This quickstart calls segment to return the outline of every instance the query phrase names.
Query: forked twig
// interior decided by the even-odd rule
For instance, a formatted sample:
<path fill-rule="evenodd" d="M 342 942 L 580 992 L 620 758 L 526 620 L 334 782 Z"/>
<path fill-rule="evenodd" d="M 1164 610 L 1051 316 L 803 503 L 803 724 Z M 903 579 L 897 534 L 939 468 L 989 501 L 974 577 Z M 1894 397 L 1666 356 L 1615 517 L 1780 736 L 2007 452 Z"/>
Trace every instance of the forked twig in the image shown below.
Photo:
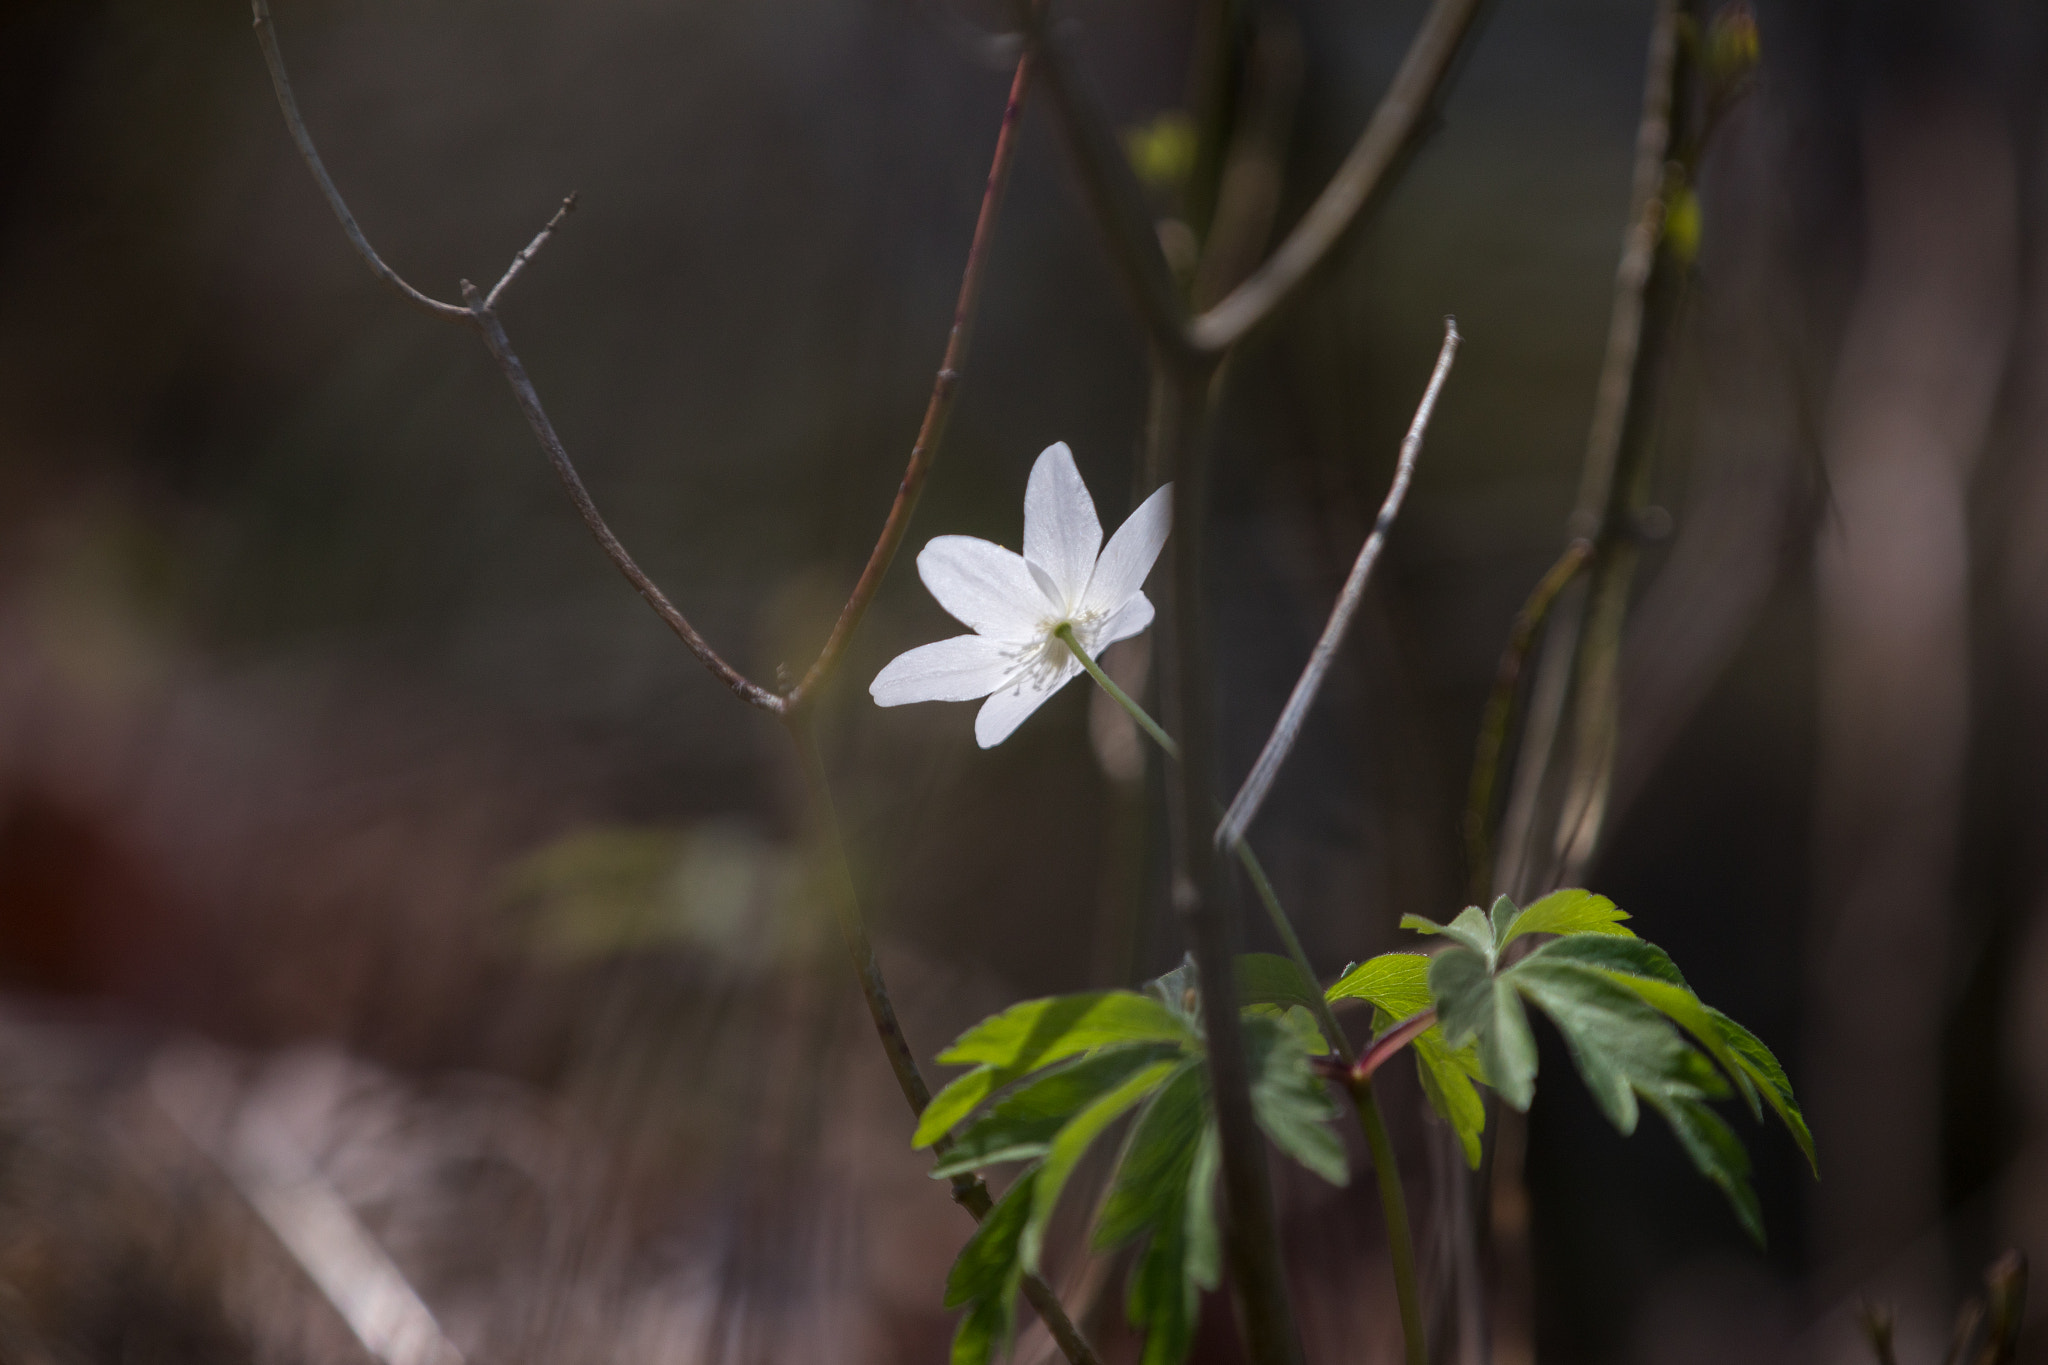
<path fill-rule="evenodd" d="M 598 511 L 496 314 L 495 303 L 560 226 L 576 202 L 571 194 L 486 295 L 463 280 L 464 307 L 445 304 L 413 288 L 376 255 L 326 171 L 297 106 L 265 0 L 251 0 L 255 27 L 290 134 L 352 243 L 372 270 L 410 301 L 437 316 L 477 329 L 583 521 L 622 574 L 704 665 L 744 702 L 785 719 L 798 746 L 830 839 L 837 846 L 836 825 L 819 757 L 797 705 L 827 680 L 899 547 L 942 433 L 966 350 L 994 221 L 1014 153 L 1015 129 L 1030 71 L 1030 50 L 1019 60 L 942 367 L 903 481 L 879 541 L 817 663 L 787 699 L 757 685 L 726 662 L 638 565 Z M 900 1027 L 867 930 L 849 886 L 840 908 L 841 926 L 879 1036 L 912 1112 L 920 1113 L 931 1095 Z M 1040 1276 L 1025 1276 L 1022 1291 L 1072 1365 L 1099 1365 L 1099 1359 Z M 978 1177 L 960 1176 L 953 1183 L 953 1198 L 979 1222 L 993 1205 L 985 1185 Z"/>
<path fill-rule="evenodd" d="M 1444 340 L 1430 378 L 1401 445 L 1394 478 L 1371 531 L 1360 550 L 1321 635 L 1263 749 L 1217 826 L 1214 837 L 1218 848 L 1227 848 L 1241 841 L 1295 743 L 1312 704 L 1347 633 L 1383 544 L 1405 498 L 1429 422 L 1462 339 L 1453 319 L 1446 319 Z"/>
<path fill-rule="evenodd" d="M 557 229 L 575 203 L 573 194 L 529 245 L 519 253 L 488 296 L 482 296 L 466 281 L 462 283 L 465 307 L 443 303 L 414 288 L 383 261 L 370 244 L 326 170 L 300 112 L 280 50 L 266 0 L 251 0 L 254 26 L 289 133 L 353 246 L 373 272 L 408 300 L 434 316 L 475 327 L 510 386 L 523 412 L 585 523 L 615 566 L 703 664 L 741 699 L 762 710 L 779 714 L 784 708 L 783 698 L 751 681 L 721 657 L 637 564 L 598 511 L 493 310 L 493 303 Z"/>

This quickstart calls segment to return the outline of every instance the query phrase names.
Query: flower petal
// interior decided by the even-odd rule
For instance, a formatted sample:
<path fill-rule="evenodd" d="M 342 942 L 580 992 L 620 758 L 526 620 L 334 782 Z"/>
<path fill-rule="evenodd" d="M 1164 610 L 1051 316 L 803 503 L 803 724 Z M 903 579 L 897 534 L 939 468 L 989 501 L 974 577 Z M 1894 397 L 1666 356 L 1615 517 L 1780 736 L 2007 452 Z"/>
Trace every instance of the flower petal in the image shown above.
<path fill-rule="evenodd" d="M 964 635 L 923 645 L 898 656 L 881 670 L 870 685 L 870 693 L 878 705 L 886 707 L 925 701 L 963 701 L 977 699 L 1001 687 L 1018 667 L 1014 649 L 1000 641 L 981 635 Z"/>
<path fill-rule="evenodd" d="M 1064 685 L 1081 672 L 1081 665 L 1068 654 L 1060 668 L 1049 677 L 1035 670 L 995 691 L 977 714 L 975 724 L 976 739 L 982 749 L 992 748 L 1010 736 L 1018 726 Z"/>
<path fill-rule="evenodd" d="M 1139 592 L 1126 599 L 1125 603 L 1097 628 L 1094 639 L 1095 652 L 1098 657 L 1103 649 L 1112 644 L 1139 634 L 1152 624 L 1154 617 L 1154 607 L 1145 594 Z"/>
<path fill-rule="evenodd" d="M 1069 447 L 1062 441 L 1046 448 L 1035 462 L 1026 487 L 1024 521 L 1024 556 L 1051 576 L 1063 597 L 1055 604 L 1062 615 L 1077 610 L 1102 545 L 1102 532 L 1093 501 L 1076 467 Z"/>
<path fill-rule="evenodd" d="M 1039 624 L 1053 612 L 1022 556 L 999 545 L 974 537 L 951 535 L 933 538 L 918 556 L 918 571 L 931 594 L 948 613 L 980 634 L 1013 642 L 1027 641 L 1037 635 Z"/>
<path fill-rule="evenodd" d="M 1103 551 L 1080 603 L 1082 611 L 1115 612 L 1139 590 L 1155 563 L 1171 528 L 1172 486 L 1169 482 L 1153 492 L 1118 528 Z"/>

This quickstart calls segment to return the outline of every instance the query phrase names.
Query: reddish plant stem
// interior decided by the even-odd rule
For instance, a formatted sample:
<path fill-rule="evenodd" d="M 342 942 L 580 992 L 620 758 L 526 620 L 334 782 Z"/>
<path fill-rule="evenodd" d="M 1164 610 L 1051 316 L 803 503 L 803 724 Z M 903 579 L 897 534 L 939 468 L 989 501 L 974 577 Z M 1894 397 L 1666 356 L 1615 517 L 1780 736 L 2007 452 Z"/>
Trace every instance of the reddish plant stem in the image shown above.
<path fill-rule="evenodd" d="M 962 279 L 946 348 L 908 463 L 882 531 L 819 656 L 787 698 L 790 707 L 800 707 L 828 682 L 901 546 L 936 453 L 943 440 L 959 380 L 963 375 L 995 228 L 1013 163 L 1019 125 L 1034 66 L 1034 50 L 1027 44 L 1015 70 Z"/>

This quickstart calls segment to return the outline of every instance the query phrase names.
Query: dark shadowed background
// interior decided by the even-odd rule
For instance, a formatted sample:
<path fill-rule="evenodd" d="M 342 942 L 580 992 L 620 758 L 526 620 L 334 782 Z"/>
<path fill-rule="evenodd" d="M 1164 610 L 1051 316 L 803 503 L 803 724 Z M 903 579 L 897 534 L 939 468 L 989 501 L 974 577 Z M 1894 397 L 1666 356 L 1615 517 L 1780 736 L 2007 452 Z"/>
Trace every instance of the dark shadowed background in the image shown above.
<path fill-rule="evenodd" d="M 481 348 L 388 294 L 355 259 L 291 147 L 236 0 L 17 0 L 0 10 L 0 1357 L 31 1361 L 363 1359 L 304 1266 L 264 1220 L 262 1149 L 299 1152 L 468 1356 L 512 1360 L 937 1360 L 950 1328 L 939 1285 L 968 1224 L 929 1181 L 820 910 L 798 775 L 777 727 L 734 703 L 665 632 L 588 540 Z M 1502 1304 L 1498 1359 L 1599 1362 L 1851 1360 L 1858 1295 L 1898 1302 L 1903 1356 L 1942 1340 L 1956 1298 L 2002 1246 L 2048 1248 L 2048 352 L 2041 129 L 2048 26 L 2030 5 L 1761 3 L 1759 76 L 1707 154 L 1702 252 L 1662 422 L 1655 492 L 1673 530 L 1651 546 L 1627 649 L 1618 805 L 1589 879 L 1784 1058 L 1814 1117 L 1822 1184 L 1778 1131 L 1748 1128 L 1772 1243 L 1758 1252 L 1658 1123 L 1621 1140 L 1571 1081 L 1554 1037 L 1526 1138 L 1534 1323 Z M 280 4 L 276 19 L 307 119 L 366 232 L 399 271 L 440 296 L 495 277 L 571 189 L 581 206 L 503 305 L 530 371 L 619 534 L 698 625 L 753 677 L 809 662 L 880 527 L 937 365 L 1007 83 L 948 0 Z M 1479 711 L 1514 610 L 1562 545 L 1590 416 L 1624 214 L 1651 7 L 1626 0 L 1499 0 L 1433 134 L 1387 206 L 1233 367 L 1218 438 L 1213 576 L 1226 767 L 1249 766 L 1376 509 L 1448 313 L 1467 339 L 1366 611 L 1254 836 L 1325 972 L 1396 945 L 1402 912 L 1448 917 L 1467 898 L 1459 822 Z M 898 651 L 952 630 L 903 558 L 821 716 L 859 886 L 921 1054 L 1010 999 L 1155 975 L 1182 951 L 1150 884 L 1158 840 L 1122 772 L 1128 740 L 1076 685 L 994 752 L 974 748 L 970 706 L 873 707 L 865 681 Z M 1031 107 L 966 382 L 908 548 L 944 531 L 1016 542 L 1029 461 L 1067 439 L 1111 526 L 1132 506 L 1147 389 L 1142 342 L 1042 108 Z M 1416 0 L 1270 0 L 1304 54 L 1281 223 L 1309 201 L 1376 101 L 1423 8 Z M 1291 1174 L 1282 1192 L 1312 1360 L 1394 1358 L 1394 1312 L 1368 1197 Z M 1121 125 L 1182 107 L 1193 5 L 1160 0 L 1070 3 L 1087 66 Z M 1427 1120 L 1405 1079 L 1392 1102 L 1428 1223 Z M 1077 1263 L 1067 1287 L 1118 1353 L 1119 1290 Z M 1522 1245 L 1512 1198 L 1492 1212 L 1502 1246 Z M 1230 1332 L 1208 1330 L 1197 1358 L 1230 1359 Z"/>

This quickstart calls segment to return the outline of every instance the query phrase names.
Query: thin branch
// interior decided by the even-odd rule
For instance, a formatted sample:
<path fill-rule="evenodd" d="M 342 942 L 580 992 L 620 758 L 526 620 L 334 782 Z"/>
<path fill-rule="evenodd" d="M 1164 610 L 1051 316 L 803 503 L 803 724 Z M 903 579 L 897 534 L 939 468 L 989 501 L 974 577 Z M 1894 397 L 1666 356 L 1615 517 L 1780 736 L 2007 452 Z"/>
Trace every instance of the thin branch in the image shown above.
<path fill-rule="evenodd" d="M 1046 27 L 1035 13 L 1025 18 L 1036 33 L 1046 87 L 1053 101 L 1091 212 L 1107 239 L 1108 249 L 1156 352 L 1180 366 L 1192 357 L 1187 332 L 1186 309 L 1160 244 L 1152 213 L 1106 112 L 1078 68 L 1063 29 Z"/>
<path fill-rule="evenodd" d="M 533 241 L 517 256 L 487 298 L 466 280 L 461 284 L 465 307 L 445 304 L 414 289 L 385 264 L 370 245 L 324 167 L 298 109 L 265 0 L 252 0 L 255 30 L 271 75 L 278 102 L 292 137 L 353 245 L 375 274 L 432 315 L 474 327 L 507 380 L 524 415 L 549 458 L 582 519 L 609 558 L 660 617 L 713 674 L 743 700 L 760 709 L 780 714 L 784 699 L 746 678 L 712 648 L 629 554 L 598 511 L 551 422 L 493 310 L 492 303 L 542 247 L 574 206 L 572 194 Z"/>
<path fill-rule="evenodd" d="M 1444 338 L 1436 364 L 1400 448 L 1395 474 L 1372 530 L 1362 546 L 1323 631 L 1263 749 L 1217 827 L 1213 840 L 1224 849 L 1241 841 L 1295 743 L 1312 704 L 1345 637 L 1387 535 L 1405 498 L 1429 422 L 1461 341 L 1454 319 L 1446 319 Z"/>
<path fill-rule="evenodd" d="M 326 170 L 300 114 L 278 44 L 266 0 L 251 0 L 254 29 L 272 79 L 276 96 L 294 143 L 337 217 L 350 242 L 372 271 L 411 303 L 434 316 L 453 321 L 469 322 L 468 309 L 432 298 L 410 285 L 383 261 L 369 243 Z"/>
<path fill-rule="evenodd" d="M 1537 635 L 1559 594 L 1577 575 L 1594 552 L 1590 541 L 1575 538 L 1534 588 L 1515 617 L 1482 717 L 1469 788 L 1465 824 L 1470 876 L 1475 895 L 1484 900 L 1492 884 L 1492 849 L 1489 831 L 1503 752 L 1522 672 Z"/>
<path fill-rule="evenodd" d="M 828 861 L 841 882 L 833 899 L 838 923 L 872 1021 L 913 1118 L 920 1117 L 932 1099 L 930 1091 L 902 1029 L 852 884 L 831 793 L 809 715 L 794 711 L 784 718 L 797 749 Z M 1097 1355 L 1065 1312 L 1055 1292 L 1037 1275 L 1026 1275 L 1021 1289 L 1071 1365 L 1100 1365 Z M 979 1223 L 994 1206 L 985 1184 L 978 1175 L 962 1173 L 951 1178 L 952 1198 Z M 951 1140 L 943 1137 L 933 1144 L 934 1153 L 942 1156 L 951 1148 Z"/>
<path fill-rule="evenodd" d="M 490 310 L 474 286 L 465 280 L 462 287 L 469 312 L 535 435 L 548 456 L 573 505 L 604 552 L 647 603 L 715 677 L 742 700 L 759 709 L 778 715 L 785 709 L 784 699 L 750 680 L 722 658 L 633 559 L 598 510 L 553 425 L 494 311 Z"/>
<path fill-rule="evenodd" d="M 578 195 L 572 192 L 564 200 L 556 212 L 527 246 L 517 254 L 503 275 L 483 299 L 486 310 L 494 310 L 500 297 L 513 281 L 551 238 L 576 206 Z"/>
<path fill-rule="evenodd" d="M 1435 0 L 1389 87 L 1354 146 L 1323 191 L 1270 259 L 1249 279 L 1189 324 L 1187 337 L 1198 350 L 1215 354 L 1227 350 L 1290 299 L 1331 251 L 1371 199 L 1440 98 L 1449 74 L 1485 0 Z"/>
<path fill-rule="evenodd" d="M 881 533 L 860 576 L 816 661 L 789 695 L 789 706 L 799 706 L 818 693 L 830 678 L 900 548 L 933 461 L 942 442 L 958 384 L 964 370 L 994 232 L 1014 158 L 1021 115 L 1034 67 L 1033 51 L 1028 45 L 1017 61 L 961 283 L 946 348 L 909 461 Z"/>

